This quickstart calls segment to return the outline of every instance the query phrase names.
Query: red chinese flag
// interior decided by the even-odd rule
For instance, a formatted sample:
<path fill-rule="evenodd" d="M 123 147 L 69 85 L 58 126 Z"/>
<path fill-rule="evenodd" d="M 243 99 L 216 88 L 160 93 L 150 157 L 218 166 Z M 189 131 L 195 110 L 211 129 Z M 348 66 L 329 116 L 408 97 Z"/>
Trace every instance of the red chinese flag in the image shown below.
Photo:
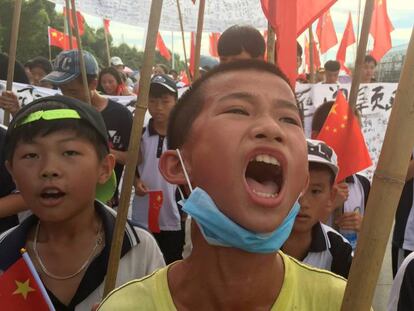
<path fill-rule="evenodd" d="M 108 19 L 103 19 L 104 29 L 107 34 L 111 33 L 110 32 L 109 30 L 110 24 L 110 20 Z"/>
<path fill-rule="evenodd" d="M 189 70 L 191 75 L 194 76 L 195 70 L 195 39 L 194 32 L 191 32 L 190 50 L 190 59 Z"/>
<path fill-rule="evenodd" d="M 148 228 L 151 232 L 158 233 L 160 232 L 159 223 L 159 216 L 160 210 L 162 206 L 163 200 L 163 192 L 161 191 L 150 191 L 149 194 L 149 200 L 148 221 Z"/>
<path fill-rule="evenodd" d="M 314 40 L 313 43 L 313 58 L 314 70 L 316 71 L 321 65 L 320 61 L 320 57 L 316 42 Z M 310 45 L 306 36 L 305 37 L 305 63 L 310 73 L 310 66 L 311 68 L 310 61 L 310 49 L 309 45 Z"/>
<path fill-rule="evenodd" d="M 347 72 L 349 74 L 350 74 L 350 70 L 345 66 L 346 54 L 347 47 L 355 43 L 356 42 L 355 35 L 354 33 L 352 20 L 351 13 L 349 13 L 349 17 L 343 35 L 336 57 L 337 61 L 339 61 L 341 65 L 341 68 Z"/>
<path fill-rule="evenodd" d="M 334 26 L 329 10 L 319 18 L 316 30 L 317 37 L 319 42 L 320 52 L 321 54 L 325 54 L 327 51 L 338 43 L 336 32 Z"/>
<path fill-rule="evenodd" d="M 16 262 L 0 276 L 0 294 L 1 310 L 15 311 L 26 310 L 37 310 L 35 311 L 49 310 L 49 308 L 36 281 L 23 258 L 21 258 Z"/>
<path fill-rule="evenodd" d="M 49 45 L 51 46 L 55 46 L 60 48 L 63 50 L 68 50 L 70 49 L 69 36 L 53 28 L 49 27 L 48 26 Z M 77 43 L 76 38 L 72 36 L 72 48 L 75 49 L 77 48 Z"/>
<path fill-rule="evenodd" d="M 76 16 L 77 18 L 79 35 L 82 36 L 84 33 L 84 26 L 85 20 L 82 14 L 78 11 L 76 11 Z M 66 10 L 66 7 L 64 7 L 64 15 L 65 17 L 68 12 L 66 11 L 69 11 L 70 21 L 70 26 L 73 30 L 75 23 L 72 14 L 72 10 Z"/>
<path fill-rule="evenodd" d="M 261 5 L 264 13 L 267 19 L 270 23 L 275 31 L 277 38 L 276 48 L 277 58 L 277 64 L 288 77 L 293 87 L 297 78 L 296 46 L 296 38 L 305 30 L 321 15 L 333 5 L 338 0 L 261 0 Z"/>
<path fill-rule="evenodd" d="M 388 16 L 387 11 L 387 7 L 386 0 L 376 0 L 375 3 L 372 19 L 370 30 L 371 35 L 374 39 L 374 46 L 371 55 L 379 62 L 380 60 L 392 46 L 391 37 L 391 33 L 394 29 L 394 28 Z"/>
<path fill-rule="evenodd" d="M 49 27 L 48 28 L 49 45 L 51 46 L 55 46 L 60 48 L 64 50 L 65 48 L 65 34 L 53 28 Z"/>
<path fill-rule="evenodd" d="M 185 71 L 183 71 L 185 70 L 181 71 L 180 75 L 181 77 L 181 81 L 184 85 L 185 86 L 186 86 L 190 85 L 190 82 L 187 75 Z"/>
<path fill-rule="evenodd" d="M 323 141 L 333 148 L 337 155 L 338 159 L 339 172 L 337 178 L 338 181 L 342 181 L 347 177 L 355 173 L 362 171 L 372 165 L 372 162 L 363 136 L 357 119 L 341 91 L 339 91 L 334 104 L 317 138 L 318 139 Z"/>
<path fill-rule="evenodd" d="M 220 33 L 211 33 L 209 36 L 209 44 L 210 42 L 209 48 L 209 52 L 212 57 L 219 57 L 218 53 L 218 49 L 217 48 L 218 42 L 220 35 Z"/>
<path fill-rule="evenodd" d="M 167 61 L 171 60 L 171 55 L 162 38 L 160 33 L 158 32 L 157 36 L 156 45 L 156 49 L 158 49 L 160 53 L 160 55 L 164 57 Z"/>

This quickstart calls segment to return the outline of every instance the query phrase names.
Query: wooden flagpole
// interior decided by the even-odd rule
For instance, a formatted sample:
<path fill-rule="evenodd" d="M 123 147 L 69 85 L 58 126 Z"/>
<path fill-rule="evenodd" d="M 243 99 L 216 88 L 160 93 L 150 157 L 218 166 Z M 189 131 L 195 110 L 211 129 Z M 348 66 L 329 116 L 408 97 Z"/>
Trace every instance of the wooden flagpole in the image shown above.
<path fill-rule="evenodd" d="M 81 72 L 83 84 L 85 95 L 88 103 L 91 104 L 90 92 L 89 89 L 86 70 L 85 66 L 85 62 L 83 53 L 81 39 L 79 33 L 79 28 L 77 16 L 76 11 L 75 0 L 71 0 L 72 12 L 72 17 L 75 25 L 74 30 L 77 42 L 78 48 L 79 59 Z M 70 42 L 72 40 L 71 36 L 70 38 Z M 70 29 L 70 24 L 69 27 Z"/>
<path fill-rule="evenodd" d="M 392 110 L 378 164 L 375 172 L 362 227 L 358 241 L 355 257 L 352 264 L 341 310 L 345 311 L 354 310 L 359 311 L 370 310 L 371 304 L 387 244 L 395 213 L 405 182 L 410 156 L 414 142 L 414 103 L 411 92 L 414 88 L 414 34 L 414 27 L 411 37 Z"/>
<path fill-rule="evenodd" d="M 13 15 L 12 27 L 11 28 L 10 46 L 9 46 L 7 79 L 6 88 L 7 91 L 11 91 L 12 89 L 14 77 L 14 72 L 16 60 L 16 54 L 18 35 L 20 19 L 21 12 L 22 0 L 16 0 Z M 10 121 L 10 114 L 8 110 L 4 110 L 3 123 L 4 125 L 8 126 Z"/>
<path fill-rule="evenodd" d="M 186 48 L 185 39 L 184 28 L 183 23 L 181 10 L 180 5 L 180 0 L 176 0 L 177 4 L 178 15 L 180 24 L 182 40 L 184 56 L 184 61 L 186 73 L 191 84 L 192 80 L 192 77 L 189 70 L 187 54 L 186 53 Z"/>
<path fill-rule="evenodd" d="M 152 0 L 148 29 L 144 54 L 144 61 L 141 72 L 141 77 L 139 83 L 140 97 L 139 95 L 134 117 L 127 157 L 126 167 L 124 173 L 123 183 L 118 211 L 113 236 L 104 291 L 104 297 L 115 287 L 124 233 L 133 182 L 134 180 L 140 145 L 145 114 L 147 109 L 147 104 L 149 95 L 150 81 L 155 54 L 156 40 L 159 27 L 163 0 Z"/>
<path fill-rule="evenodd" d="M 359 88 L 361 77 L 361 69 L 363 65 L 366 51 L 367 47 L 368 39 L 372 17 L 375 0 L 367 0 L 365 6 L 364 14 L 361 32 L 359 39 L 357 55 L 355 63 L 354 74 L 353 72 L 352 82 L 349 99 L 349 104 L 352 108 L 355 114 L 359 116 L 357 108 L 356 110 L 356 105 Z"/>
<path fill-rule="evenodd" d="M 195 47 L 194 73 L 194 80 L 198 79 L 200 75 L 200 61 L 201 45 L 203 28 L 204 18 L 205 4 L 205 0 L 200 0 L 199 3 L 198 19 L 197 28 Z"/>
<path fill-rule="evenodd" d="M 72 36 L 71 19 L 71 15 L 70 2 L 69 0 L 65 0 L 66 10 L 66 19 L 67 31 L 69 38 L 69 46 L 71 50 L 73 49 Z M 75 14 L 76 16 L 76 11 Z M 73 18 L 72 20 L 74 20 Z M 76 24 L 77 26 L 77 23 Z"/>
<path fill-rule="evenodd" d="M 108 35 L 105 25 L 105 19 L 103 19 L 104 31 L 105 40 L 106 46 L 107 57 L 108 67 L 112 66 L 111 65 L 110 58 L 111 58 L 110 54 L 110 50 L 109 45 Z"/>
<path fill-rule="evenodd" d="M 314 41 L 313 36 L 312 25 L 311 25 L 308 30 L 309 30 L 309 47 L 310 69 L 309 67 L 310 75 L 310 83 L 314 83 L 315 82 L 314 57 L 315 57 L 314 52 Z"/>
<path fill-rule="evenodd" d="M 275 33 L 270 23 L 268 21 L 267 40 L 267 62 L 274 64 L 275 62 Z"/>

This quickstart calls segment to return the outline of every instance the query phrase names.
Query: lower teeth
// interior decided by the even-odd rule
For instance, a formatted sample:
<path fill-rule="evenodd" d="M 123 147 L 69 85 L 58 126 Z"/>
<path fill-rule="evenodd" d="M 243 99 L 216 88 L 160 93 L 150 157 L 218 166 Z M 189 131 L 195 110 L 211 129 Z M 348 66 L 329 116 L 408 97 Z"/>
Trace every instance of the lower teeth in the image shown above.
<path fill-rule="evenodd" d="M 268 198 L 275 198 L 277 195 L 278 194 L 274 194 L 259 192 L 253 189 L 253 192 L 256 194 L 261 197 Z"/>

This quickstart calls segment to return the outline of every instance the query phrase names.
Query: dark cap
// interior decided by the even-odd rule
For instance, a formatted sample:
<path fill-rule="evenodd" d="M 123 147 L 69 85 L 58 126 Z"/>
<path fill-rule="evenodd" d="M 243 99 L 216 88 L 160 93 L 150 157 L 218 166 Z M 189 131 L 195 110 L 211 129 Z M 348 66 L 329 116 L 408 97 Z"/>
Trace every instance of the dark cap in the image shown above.
<path fill-rule="evenodd" d="M 25 125 L 31 123 L 41 120 L 47 121 L 69 119 L 76 119 L 85 121 L 90 127 L 94 129 L 102 140 L 102 144 L 104 144 L 109 152 L 108 137 L 106 127 L 103 119 L 100 113 L 93 107 L 76 99 L 58 95 L 56 96 L 43 97 L 34 101 L 23 107 L 18 112 L 10 123 L 6 134 L 4 147 L 6 154 L 10 146 L 10 138 L 16 129 Z M 104 185 L 98 185 L 96 191 L 96 197 L 104 202 L 110 199 L 115 191 L 116 187 L 116 178 L 114 174 Z M 51 106 L 49 110 L 45 105 L 49 102 L 56 102 L 61 103 L 67 107 L 61 107 Z M 39 106 L 38 110 L 35 106 Z"/>
<path fill-rule="evenodd" d="M 81 72 L 78 50 L 70 50 L 68 51 L 63 51 L 59 53 L 54 62 L 54 68 L 52 72 L 46 76 L 40 81 L 44 82 L 49 82 L 53 84 L 58 85 L 70 82 L 79 76 L 80 76 Z M 98 75 L 99 69 L 97 62 L 93 55 L 86 51 L 83 51 L 84 61 L 85 61 L 86 75 Z"/>
<path fill-rule="evenodd" d="M 177 88 L 176 83 L 170 76 L 163 74 L 161 75 L 156 75 L 152 77 L 150 87 L 155 86 L 153 85 L 158 85 L 162 86 L 171 92 L 177 94 Z"/>

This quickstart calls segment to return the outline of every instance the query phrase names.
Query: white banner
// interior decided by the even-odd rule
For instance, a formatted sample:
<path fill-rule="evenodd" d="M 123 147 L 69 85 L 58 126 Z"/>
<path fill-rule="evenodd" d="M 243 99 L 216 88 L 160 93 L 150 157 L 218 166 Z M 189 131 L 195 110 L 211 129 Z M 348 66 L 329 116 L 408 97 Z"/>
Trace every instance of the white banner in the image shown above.
<path fill-rule="evenodd" d="M 373 83 L 371 84 L 361 84 L 358 92 L 357 107 L 361 115 L 361 121 L 362 131 L 366 142 L 374 165 L 364 173 L 371 178 L 378 161 L 387 125 L 398 84 L 396 83 Z M 310 137 L 311 131 L 311 126 L 313 114 L 316 108 L 326 101 L 334 100 L 339 88 L 343 91 L 347 99 L 348 99 L 351 84 L 340 85 L 314 84 L 297 84 L 296 93 L 299 103 L 304 110 L 305 120 L 305 132 L 307 137 Z"/>
<path fill-rule="evenodd" d="M 388 121 L 398 84 L 394 83 L 375 83 L 371 84 L 362 84 L 359 90 L 357 104 L 357 109 L 360 111 L 361 117 L 362 130 L 370 153 L 375 167 L 378 161 Z M 334 100 L 340 88 L 348 99 L 350 84 L 340 85 L 314 84 L 297 84 L 296 91 L 297 98 L 300 105 L 303 109 L 305 117 L 305 132 L 307 137 L 310 137 L 312 117 L 316 108 L 326 101 Z M 18 96 L 20 104 L 24 105 L 38 98 L 52 95 L 61 94 L 59 90 L 31 86 L 26 84 L 14 83 L 13 90 Z M 133 113 L 135 109 L 136 96 L 106 96 L 125 106 Z M 6 81 L 0 80 L 0 90 L 4 90 L 6 85 Z M 366 171 L 366 176 L 371 177 L 373 172 L 372 168 Z M 3 110 L 0 108 L 0 118 L 1 124 L 3 119 Z M 145 118 L 145 124 L 149 120 L 150 116 L 148 111 Z M 186 89 L 179 89 L 180 96 Z"/>
<path fill-rule="evenodd" d="M 248 24 L 260 29 L 267 29 L 267 21 L 264 15 L 261 7 L 260 0 L 208 0 L 206 2 L 203 31 L 208 32 L 222 32 L 229 27 L 235 24 Z M 76 0 L 76 7 L 79 11 L 96 16 L 109 19 L 113 21 L 140 27 L 147 29 L 150 12 L 151 0 Z M 181 31 L 179 22 L 177 6 L 177 0 L 164 0 L 163 3 L 160 26 L 160 30 L 169 31 Z M 198 6 L 199 0 L 194 5 L 191 0 L 180 0 L 180 5 L 183 21 L 185 31 L 196 31 L 198 14 Z M 65 0 L 49 0 L 49 1 L 65 6 Z"/>

